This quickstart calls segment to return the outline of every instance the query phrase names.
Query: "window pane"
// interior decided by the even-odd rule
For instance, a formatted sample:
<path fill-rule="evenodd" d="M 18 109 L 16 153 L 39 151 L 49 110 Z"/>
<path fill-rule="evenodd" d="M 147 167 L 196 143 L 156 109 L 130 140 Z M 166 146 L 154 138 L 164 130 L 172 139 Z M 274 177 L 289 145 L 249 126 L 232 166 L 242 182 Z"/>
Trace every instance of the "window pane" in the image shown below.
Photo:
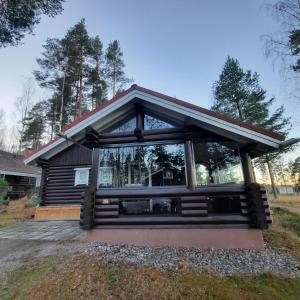
<path fill-rule="evenodd" d="M 116 188 L 122 187 L 155 186 L 186 185 L 185 174 L 184 149 L 182 144 L 170 145 L 136 146 L 109 148 L 101 148 L 100 153 L 98 179 L 98 187 L 103 188 L 107 187 Z"/>
<path fill-rule="evenodd" d="M 166 128 L 170 128 L 174 127 L 174 126 L 168 123 L 156 118 L 149 115 L 145 115 L 144 120 L 144 129 L 146 130 L 157 129 Z"/>
<path fill-rule="evenodd" d="M 223 145 L 216 143 L 210 143 L 194 142 L 194 155 L 195 165 L 196 181 L 198 186 L 212 184 L 220 184 L 239 183 L 243 182 L 243 179 L 241 166 L 239 153 L 237 145 L 234 143 L 228 143 Z"/>
<path fill-rule="evenodd" d="M 123 123 L 117 127 L 112 130 L 107 131 L 113 133 L 118 133 L 134 131 L 134 130 L 136 127 L 136 119 L 135 117 Z"/>
<path fill-rule="evenodd" d="M 119 205 L 119 211 L 120 215 L 172 215 L 180 213 L 180 202 L 178 198 L 169 198 L 163 197 L 165 198 L 137 199 L 126 199 L 120 200 Z"/>

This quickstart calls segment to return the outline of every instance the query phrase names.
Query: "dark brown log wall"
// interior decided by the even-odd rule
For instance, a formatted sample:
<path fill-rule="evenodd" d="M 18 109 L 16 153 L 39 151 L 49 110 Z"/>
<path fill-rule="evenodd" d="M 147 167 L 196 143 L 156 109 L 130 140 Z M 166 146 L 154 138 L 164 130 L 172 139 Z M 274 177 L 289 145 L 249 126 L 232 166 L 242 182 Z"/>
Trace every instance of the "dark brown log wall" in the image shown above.
<path fill-rule="evenodd" d="M 49 164 L 47 172 L 47 176 L 45 179 L 45 184 L 43 190 L 43 205 L 72 205 L 81 203 L 81 193 L 88 188 L 84 185 L 75 186 L 75 168 L 82 167 L 91 167 L 91 155 L 92 151 L 76 145 L 73 145 L 55 156 L 49 160 Z"/>

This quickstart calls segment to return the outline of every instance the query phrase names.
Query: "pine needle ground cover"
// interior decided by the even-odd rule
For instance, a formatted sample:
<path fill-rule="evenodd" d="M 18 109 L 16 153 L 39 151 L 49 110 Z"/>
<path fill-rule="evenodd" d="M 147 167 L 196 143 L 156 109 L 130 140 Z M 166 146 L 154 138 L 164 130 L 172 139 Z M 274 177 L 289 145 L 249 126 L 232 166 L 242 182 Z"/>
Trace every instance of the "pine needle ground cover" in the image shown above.
<path fill-rule="evenodd" d="M 56 261 L 53 257 L 46 260 L 41 260 L 27 263 L 12 272 L 4 285 L 0 286 L 0 293 L 1 299 L 299 299 L 300 291 L 300 279 L 293 279 L 281 278 L 268 274 L 253 276 L 244 276 L 220 277 L 210 273 L 199 273 L 186 269 L 184 265 L 176 271 L 161 270 L 150 267 L 135 267 L 130 265 L 114 264 L 99 258 L 94 255 L 86 255 L 82 254 L 69 259 L 62 265 L 62 260 Z"/>
<path fill-rule="evenodd" d="M 288 278 L 280 277 L 270 274 L 265 274 L 244 276 L 238 275 L 223 277 L 209 271 L 201 273 L 191 269 L 183 261 L 177 270 L 164 270 L 152 267 L 139 267 L 128 264 L 116 263 L 106 259 L 96 254 L 88 254 L 84 253 L 75 256 L 65 257 L 52 256 L 44 258 L 33 259 L 24 263 L 10 272 L 5 282 L 0 285 L 0 299 L 142 299 L 273 299 L 299 299 L 300 291 L 300 278 Z M 290 254 L 300 259 L 300 234 L 298 230 L 299 216 L 282 209 L 278 209 L 273 212 L 274 224 L 272 229 L 264 232 L 265 239 L 269 247 L 275 248 Z"/>

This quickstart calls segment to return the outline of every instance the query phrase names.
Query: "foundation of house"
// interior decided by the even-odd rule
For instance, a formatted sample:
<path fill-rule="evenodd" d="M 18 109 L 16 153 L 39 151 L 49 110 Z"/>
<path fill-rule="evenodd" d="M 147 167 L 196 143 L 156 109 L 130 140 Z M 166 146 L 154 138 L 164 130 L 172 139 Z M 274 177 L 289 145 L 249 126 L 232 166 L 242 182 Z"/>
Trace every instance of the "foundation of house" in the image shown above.
<path fill-rule="evenodd" d="M 60 205 L 62 206 L 43 206 L 36 208 L 35 215 L 35 220 L 39 221 L 44 220 L 79 220 L 80 218 L 80 206 L 78 205 L 70 205 L 66 206 Z"/>
<path fill-rule="evenodd" d="M 94 229 L 87 231 L 86 240 L 90 242 L 95 241 L 112 244 L 124 244 L 142 246 L 162 246 L 185 247 L 210 248 L 237 249 L 251 249 L 264 250 L 264 242 L 261 230 L 251 229 L 223 229 L 218 229 Z"/>

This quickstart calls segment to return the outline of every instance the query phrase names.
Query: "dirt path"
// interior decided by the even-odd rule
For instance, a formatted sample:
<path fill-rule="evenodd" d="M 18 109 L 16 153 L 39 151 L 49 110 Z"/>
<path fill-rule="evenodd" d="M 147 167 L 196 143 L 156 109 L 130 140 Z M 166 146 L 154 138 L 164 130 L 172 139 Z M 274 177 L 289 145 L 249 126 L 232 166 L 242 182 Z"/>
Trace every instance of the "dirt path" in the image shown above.
<path fill-rule="evenodd" d="M 6 273 L 10 270 L 20 265 L 26 261 L 36 258 L 51 256 L 53 255 L 61 257 L 76 253 L 82 252 L 85 244 L 80 241 L 48 241 L 26 240 L 18 240 L 0 239 L 0 282 L 6 279 Z"/>

